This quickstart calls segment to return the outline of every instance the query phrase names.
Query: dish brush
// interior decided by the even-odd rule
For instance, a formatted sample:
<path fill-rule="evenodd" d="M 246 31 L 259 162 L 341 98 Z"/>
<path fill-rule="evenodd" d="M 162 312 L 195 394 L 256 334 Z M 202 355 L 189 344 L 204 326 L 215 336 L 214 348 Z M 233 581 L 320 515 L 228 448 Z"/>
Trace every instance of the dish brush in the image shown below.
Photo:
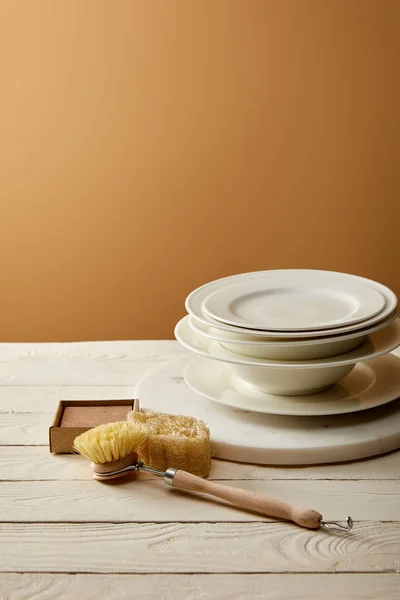
<path fill-rule="evenodd" d="M 140 447 L 148 438 L 149 434 L 145 425 L 134 421 L 122 421 L 98 426 L 78 436 L 74 442 L 74 450 L 91 461 L 91 468 L 95 479 L 103 481 L 120 477 L 132 471 L 146 471 L 161 476 L 166 484 L 181 490 L 207 494 L 226 501 L 236 506 L 267 516 L 291 521 L 303 527 L 311 529 L 317 529 L 323 526 L 327 528 L 337 528 L 349 531 L 352 526 L 352 519 L 348 517 L 346 526 L 322 520 L 322 515 L 313 509 L 296 507 L 282 501 L 244 490 L 223 485 L 205 480 L 184 470 L 173 468 L 168 468 L 164 471 L 151 468 L 139 461 L 138 454 Z"/>

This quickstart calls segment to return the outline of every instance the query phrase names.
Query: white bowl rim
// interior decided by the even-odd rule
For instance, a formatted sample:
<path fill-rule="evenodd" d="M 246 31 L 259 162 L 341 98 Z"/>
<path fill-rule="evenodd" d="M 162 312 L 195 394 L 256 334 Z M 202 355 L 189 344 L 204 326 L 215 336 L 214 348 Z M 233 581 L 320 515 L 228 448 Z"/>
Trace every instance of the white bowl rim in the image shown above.
<path fill-rule="evenodd" d="M 283 361 L 249 357 L 231 352 L 223 347 L 216 341 L 211 341 L 212 348 L 204 349 L 198 346 L 192 338 L 195 333 L 189 328 L 188 315 L 178 322 L 174 330 L 175 337 L 182 346 L 198 354 L 228 363 L 259 367 L 270 367 L 288 369 L 306 369 L 334 367 L 370 360 L 379 356 L 389 353 L 400 345 L 400 318 L 396 319 L 393 323 L 384 329 L 372 334 L 367 341 L 355 349 L 337 356 L 311 360 Z M 218 352 L 222 352 L 223 356 L 218 356 L 213 353 L 213 348 Z M 189 337 L 189 341 L 182 336 L 182 329 L 184 334 Z"/>
<path fill-rule="evenodd" d="M 354 332 L 326 337 L 301 339 L 297 340 L 293 339 L 261 341 L 249 340 L 250 341 L 232 339 L 226 338 L 222 335 L 219 337 L 203 330 L 196 326 L 195 321 L 199 321 L 203 327 L 213 328 L 213 324 L 206 325 L 192 315 L 187 315 L 188 319 L 189 325 L 194 332 L 207 338 L 213 340 L 226 344 L 234 344 L 265 347 L 278 347 L 285 348 L 305 346 L 312 346 L 352 340 L 360 337 L 367 336 L 388 326 L 398 318 L 397 311 L 394 311 L 388 318 L 377 324 Z"/>

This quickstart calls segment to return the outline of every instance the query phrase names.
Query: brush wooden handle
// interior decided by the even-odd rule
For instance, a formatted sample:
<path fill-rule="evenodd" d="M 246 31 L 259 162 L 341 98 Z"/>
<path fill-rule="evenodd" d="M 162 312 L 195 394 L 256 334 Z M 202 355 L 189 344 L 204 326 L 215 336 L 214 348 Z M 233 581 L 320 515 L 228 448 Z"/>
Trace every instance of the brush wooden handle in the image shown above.
<path fill-rule="evenodd" d="M 311 529 L 316 529 L 320 527 L 320 523 L 322 519 L 322 515 L 313 509 L 305 508 L 298 508 L 279 500 L 255 493 L 240 489 L 211 482 L 181 470 L 177 470 L 172 479 L 172 486 L 185 491 L 204 493 L 211 495 L 227 501 L 239 507 L 269 516 L 292 521 L 303 527 Z"/>

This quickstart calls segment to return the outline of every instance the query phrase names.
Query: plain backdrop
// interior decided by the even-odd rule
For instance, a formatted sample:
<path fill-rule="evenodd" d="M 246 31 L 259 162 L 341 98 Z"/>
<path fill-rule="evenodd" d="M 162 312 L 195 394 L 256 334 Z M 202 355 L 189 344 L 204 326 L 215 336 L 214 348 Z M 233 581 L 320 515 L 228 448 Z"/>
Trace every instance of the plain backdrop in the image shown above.
<path fill-rule="evenodd" d="M 173 326 L 184 313 L 184 299 L 191 290 L 211 279 L 245 271 L 282 268 L 314 268 L 344 271 L 377 279 L 400 293 L 399 265 L 400 193 L 399 145 L 400 135 L 400 3 L 396 0 L 14 0 L 0 3 L 0 309 L 0 341 L 33 341 L 173 338 Z"/>

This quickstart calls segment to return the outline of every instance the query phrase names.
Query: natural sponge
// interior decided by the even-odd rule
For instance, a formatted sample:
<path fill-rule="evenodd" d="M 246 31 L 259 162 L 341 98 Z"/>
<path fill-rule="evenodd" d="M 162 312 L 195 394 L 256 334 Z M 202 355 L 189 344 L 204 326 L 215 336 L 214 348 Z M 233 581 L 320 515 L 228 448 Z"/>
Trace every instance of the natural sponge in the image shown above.
<path fill-rule="evenodd" d="M 208 477 L 211 465 L 211 450 L 209 438 L 209 430 L 205 423 L 192 417 L 155 412 L 147 412 L 133 411 L 128 414 L 127 419 L 144 425 L 148 431 L 148 436 L 138 449 L 138 460 L 155 469 L 164 471 L 170 467 L 184 470 L 201 477 Z"/>

